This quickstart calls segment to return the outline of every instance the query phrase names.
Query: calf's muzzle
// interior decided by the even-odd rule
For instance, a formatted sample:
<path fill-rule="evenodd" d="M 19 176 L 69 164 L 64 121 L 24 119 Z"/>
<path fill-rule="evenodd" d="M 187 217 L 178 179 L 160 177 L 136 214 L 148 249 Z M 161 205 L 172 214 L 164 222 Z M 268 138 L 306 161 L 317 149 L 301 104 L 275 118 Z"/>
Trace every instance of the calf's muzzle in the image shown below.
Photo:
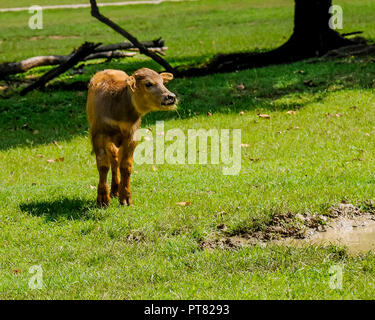
<path fill-rule="evenodd" d="M 162 105 L 164 105 L 168 106 L 176 104 L 177 100 L 177 98 L 175 94 L 171 92 L 168 92 L 163 98 Z"/>

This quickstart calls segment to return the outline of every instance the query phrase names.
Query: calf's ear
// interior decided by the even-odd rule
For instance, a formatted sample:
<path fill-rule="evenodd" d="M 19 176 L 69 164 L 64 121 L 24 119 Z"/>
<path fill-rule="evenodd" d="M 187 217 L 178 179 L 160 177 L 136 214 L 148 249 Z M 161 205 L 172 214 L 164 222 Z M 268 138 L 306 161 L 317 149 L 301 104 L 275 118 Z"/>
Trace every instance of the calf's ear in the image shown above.
<path fill-rule="evenodd" d="M 165 84 L 174 79 L 174 78 L 173 74 L 169 73 L 161 73 L 160 75 L 162 76 L 164 84 Z"/>
<path fill-rule="evenodd" d="M 128 85 L 133 92 L 135 91 L 136 87 L 136 80 L 133 76 L 129 76 L 126 80 L 127 85 Z"/>

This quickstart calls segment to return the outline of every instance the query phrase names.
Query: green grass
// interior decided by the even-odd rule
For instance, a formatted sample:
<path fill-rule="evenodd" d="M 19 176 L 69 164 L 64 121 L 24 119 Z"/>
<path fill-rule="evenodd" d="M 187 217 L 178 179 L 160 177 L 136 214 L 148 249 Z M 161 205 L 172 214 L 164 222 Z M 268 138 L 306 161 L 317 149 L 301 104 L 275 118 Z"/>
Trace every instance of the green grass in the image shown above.
<path fill-rule="evenodd" d="M 143 120 L 143 127 L 155 127 L 155 120 L 165 120 L 165 129 L 224 128 L 242 130 L 242 143 L 251 145 L 243 149 L 241 174 L 234 176 L 223 176 L 222 165 L 156 165 L 157 172 L 149 165 L 135 165 L 132 181 L 134 207 L 122 208 L 115 199 L 108 209 L 102 210 L 95 207 L 97 172 L 87 133 L 88 128 L 85 113 L 86 92 L 69 91 L 59 87 L 61 81 L 88 80 L 96 70 L 111 67 L 131 71 L 141 66 L 156 67 L 147 60 L 139 57 L 133 59 L 86 67 L 84 75 L 66 75 L 44 92 L 33 92 L 24 98 L 16 94 L 0 101 L 0 264 L 0 299 L 81 299 L 198 299 L 372 299 L 375 282 L 375 256 L 370 253 L 352 257 L 341 247 L 288 248 L 278 245 L 248 247 L 237 250 L 202 250 L 199 242 L 212 236 L 224 236 L 216 227 L 225 223 L 230 233 L 235 234 L 250 226 L 253 217 L 265 221 L 275 212 L 303 213 L 307 211 L 325 214 L 328 208 L 344 199 L 357 205 L 375 197 L 375 179 L 373 167 L 375 152 L 374 82 L 375 66 L 371 59 L 349 59 L 314 63 L 304 62 L 199 78 L 174 80 L 168 87 L 180 97 L 179 113 L 152 113 Z M 143 40 L 163 35 L 169 47 L 168 58 L 176 63 L 191 61 L 199 62 L 219 52 L 273 48 L 284 41 L 292 27 L 292 9 L 290 1 L 255 1 L 208 1 L 196 3 L 165 4 L 153 7 L 139 6 L 125 9 L 129 19 L 117 10 L 107 8 L 102 11 L 128 26 Z M 64 54 L 84 40 L 119 41 L 119 37 L 95 21 L 84 10 L 54 12 L 43 32 L 44 39 L 17 43 L 36 34 L 17 25 L 25 16 L 11 13 L 0 22 L 4 28 L 1 60 L 14 60 L 59 49 Z M 370 25 L 373 5 L 370 1 L 344 2 L 349 19 L 345 31 L 363 29 L 370 39 L 374 35 Z M 31 291 L 27 284 L 31 276 L 28 271 L 32 265 L 42 265 L 45 288 Z M 329 268 L 334 265 L 344 266 L 343 290 L 329 289 Z M 82 38 L 53 41 L 47 35 L 78 35 Z M 147 8 L 153 18 L 143 26 L 136 27 Z M 67 26 L 59 17 L 63 14 L 80 23 Z M 259 119 L 258 113 L 269 113 L 271 120 Z M 166 20 L 165 8 L 174 11 L 173 17 Z M 191 206 L 179 207 L 176 202 L 191 201 Z M 47 163 L 47 159 L 64 158 L 64 162 Z M 245 83 L 246 90 L 237 90 L 237 84 Z M 314 87 L 306 86 L 305 80 L 313 80 Z M 285 114 L 289 110 L 297 110 L 296 116 Z M 196 26 L 193 32 L 186 32 L 188 26 Z M 24 51 L 8 52 L 22 46 Z"/>
<path fill-rule="evenodd" d="M 29 7 L 32 5 L 46 6 L 59 5 L 81 4 L 85 4 L 89 3 L 89 0 L 54 0 L 56 1 L 50 0 L 41 0 L 35 1 L 31 3 L 30 2 L 29 0 L 3 0 L 1 4 L 0 3 L 0 8 L 8 8 L 25 7 Z M 120 1 L 112 0 L 98 0 L 97 3 L 104 3 L 123 2 L 130 1 L 128 0 L 118 0 Z M 133 1 L 143 1 L 141 0 L 130 0 Z"/>

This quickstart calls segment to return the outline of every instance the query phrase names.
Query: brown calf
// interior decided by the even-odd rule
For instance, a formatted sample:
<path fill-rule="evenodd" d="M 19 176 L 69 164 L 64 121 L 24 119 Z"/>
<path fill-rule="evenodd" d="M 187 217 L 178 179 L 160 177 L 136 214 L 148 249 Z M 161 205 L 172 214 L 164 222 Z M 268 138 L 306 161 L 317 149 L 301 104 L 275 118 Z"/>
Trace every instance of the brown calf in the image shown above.
<path fill-rule="evenodd" d="M 121 204 L 131 205 L 130 175 L 132 171 L 133 153 L 137 143 L 134 139 L 134 134 L 140 126 L 142 116 L 152 111 L 169 110 L 176 109 L 177 100 L 175 95 L 164 86 L 167 82 L 173 79 L 173 75 L 169 73 L 163 73 L 159 74 L 152 70 L 144 68 L 135 72 L 132 76 L 128 76 L 125 72 L 117 70 L 104 70 L 94 75 L 90 82 L 89 87 L 86 110 L 91 129 L 91 138 L 94 151 L 96 155 L 97 166 L 99 173 L 99 180 L 97 202 L 99 206 L 107 206 L 110 202 L 110 195 L 107 180 L 107 176 L 110 166 L 112 171 L 111 197 L 119 196 Z"/>

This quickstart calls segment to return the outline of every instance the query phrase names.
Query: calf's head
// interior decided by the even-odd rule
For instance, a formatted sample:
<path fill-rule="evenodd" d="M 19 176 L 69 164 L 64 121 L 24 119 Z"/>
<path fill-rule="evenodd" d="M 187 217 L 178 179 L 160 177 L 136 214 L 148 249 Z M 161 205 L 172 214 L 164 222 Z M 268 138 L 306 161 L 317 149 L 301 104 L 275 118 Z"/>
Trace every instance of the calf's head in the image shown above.
<path fill-rule="evenodd" d="M 173 79 L 173 75 L 170 73 L 163 73 L 159 74 L 151 69 L 143 68 L 136 71 L 133 75 L 128 77 L 127 81 L 131 91 L 133 104 L 140 114 L 145 114 L 152 111 L 174 110 L 177 109 L 177 99 L 176 95 L 167 89 L 164 85 Z"/>

